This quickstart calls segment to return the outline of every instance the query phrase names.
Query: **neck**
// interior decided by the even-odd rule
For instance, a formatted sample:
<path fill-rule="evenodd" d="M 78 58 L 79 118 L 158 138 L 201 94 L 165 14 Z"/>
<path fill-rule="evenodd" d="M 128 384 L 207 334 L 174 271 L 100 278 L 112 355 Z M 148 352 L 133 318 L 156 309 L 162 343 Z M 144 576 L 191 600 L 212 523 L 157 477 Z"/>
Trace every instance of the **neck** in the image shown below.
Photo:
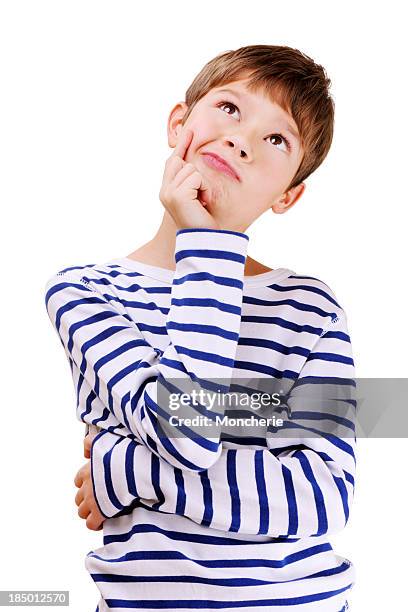
<path fill-rule="evenodd" d="M 128 255 L 130 258 L 150 265 L 172 270 L 176 268 L 174 258 L 177 226 L 169 213 L 165 209 L 161 223 L 156 233 L 152 239 Z M 247 255 L 244 274 L 248 276 L 258 274 L 272 269 L 258 262 Z"/>
<path fill-rule="evenodd" d="M 177 226 L 169 213 L 165 211 L 159 228 L 153 238 L 131 254 L 130 257 L 143 262 L 168 269 L 175 270 L 175 264 L 174 257 Z"/>

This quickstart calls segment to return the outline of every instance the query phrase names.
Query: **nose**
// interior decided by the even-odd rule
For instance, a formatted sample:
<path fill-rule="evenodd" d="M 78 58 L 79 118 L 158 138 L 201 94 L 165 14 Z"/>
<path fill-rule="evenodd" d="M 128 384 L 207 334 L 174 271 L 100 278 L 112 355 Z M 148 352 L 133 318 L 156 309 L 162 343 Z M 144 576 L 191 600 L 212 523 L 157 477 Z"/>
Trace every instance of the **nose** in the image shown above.
<path fill-rule="evenodd" d="M 243 140 L 240 136 L 236 135 L 234 136 L 229 136 L 224 138 L 224 145 L 235 150 L 235 155 L 239 155 L 240 158 L 248 159 L 250 155 L 250 149 L 249 145 L 245 144 Z"/>

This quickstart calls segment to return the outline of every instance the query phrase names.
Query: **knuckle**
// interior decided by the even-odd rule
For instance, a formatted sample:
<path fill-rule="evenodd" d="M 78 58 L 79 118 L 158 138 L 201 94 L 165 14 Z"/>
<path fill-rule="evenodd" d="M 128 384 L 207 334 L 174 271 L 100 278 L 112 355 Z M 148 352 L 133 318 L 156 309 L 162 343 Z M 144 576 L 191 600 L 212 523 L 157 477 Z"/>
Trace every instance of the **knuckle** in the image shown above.
<path fill-rule="evenodd" d="M 91 515 L 87 518 L 86 523 L 87 527 L 91 530 L 97 530 L 97 525 L 95 520 Z"/>
<path fill-rule="evenodd" d="M 166 167 L 169 166 L 171 166 L 176 163 L 181 159 L 178 155 L 174 154 L 173 154 L 167 159 L 166 163 Z"/>

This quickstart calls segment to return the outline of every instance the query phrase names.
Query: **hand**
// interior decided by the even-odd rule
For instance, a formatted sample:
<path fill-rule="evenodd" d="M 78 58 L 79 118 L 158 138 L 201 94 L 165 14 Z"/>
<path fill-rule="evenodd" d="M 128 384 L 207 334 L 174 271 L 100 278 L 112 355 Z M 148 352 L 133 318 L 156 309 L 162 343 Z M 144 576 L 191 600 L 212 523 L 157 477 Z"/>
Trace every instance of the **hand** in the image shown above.
<path fill-rule="evenodd" d="M 79 488 L 75 498 L 75 502 L 78 507 L 78 514 L 81 518 L 86 519 L 86 526 L 91 530 L 101 530 L 103 522 L 106 520 L 106 517 L 100 513 L 94 497 L 91 472 L 91 461 L 86 462 L 76 474 L 74 482 L 75 486 Z"/>
<path fill-rule="evenodd" d="M 184 128 L 174 150 L 166 162 L 159 198 L 177 225 L 178 229 L 189 228 L 203 228 L 220 229 L 214 218 L 205 208 L 206 204 L 197 197 L 199 192 L 209 192 L 209 187 L 205 182 L 203 177 L 193 164 L 184 161 L 185 156 L 193 137 L 193 130 Z"/>
<path fill-rule="evenodd" d="M 88 459 L 90 459 L 90 453 L 92 441 L 95 436 L 90 433 L 88 433 L 84 438 L 84 457 Z"/>

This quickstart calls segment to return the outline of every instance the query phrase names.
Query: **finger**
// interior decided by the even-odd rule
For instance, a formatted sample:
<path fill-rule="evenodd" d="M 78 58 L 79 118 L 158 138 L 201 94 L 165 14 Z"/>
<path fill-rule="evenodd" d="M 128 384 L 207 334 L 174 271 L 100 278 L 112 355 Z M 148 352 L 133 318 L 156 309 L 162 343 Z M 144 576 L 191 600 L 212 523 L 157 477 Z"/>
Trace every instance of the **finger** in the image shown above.
<path fill-rule="evenodd" d="M 172 181 L 180 170 L 187 164 L 179 157 L 175 157 L 171 156 L 166 160 L 163 176 L 163 185 L 166 185 Z"/>
<path fill-rule="evenodd" d="M 91 530 L 98 530 L 102 528 L 102 525 L 99 525 L 99 520 L 95 517 L 94 517 L 92 513 L 87 517 L 86 524 L 87 528 Z"/>
<path fill-rule="evenodd" d="M 185 178 L 183 187 L 197 190 L 198 191 L 209 191 L 209 186 L 204 179 L 200 172 L 194 169 L 194 171 Z"/>
<path fill-rule="evenodd" d="M 81 504 L 84 498 L 84 497 L 82 489 L 79 489 L 75 497 L 75 503 L 78 507 Z"/>
<path fill-rule="evenodd" d="M 210 189 L 210 187 L 208 183 L 202 178 L 201 184 L 199 188 L 199 191 L 209 191 Z"/>
<path fill-rule="evenodd" d="M 81 487 L 83 480 L 82 476 L 80 471 L 78 471 L 75 477 L 74 482 L 75 486 L 77 487 Z"/>
<path fill-rule="evenodd" d="M 178 188 L 186 179 L 188 177 L 193 173 L 197 171 L 197 170 L 194 165 L 190 163 L 186 163 L 183 168 L 180 169 L 177 173 L 173 180 L 173 184 L 172 184 L 174 188 Z"/>
<path fill-rule="evenodd" d="M 90 458 L 90 454 L 92 441 L 93 440 L 85 438 L 84 441 L 84 457 L 88 459 Z"/>
<path fill-rule="evenodd" d="M 182 131 L 173 152 L 172 157 L 179 156 L 183 161 L 187 151 L 191 143 L 193 136 L 193 131 L 189 128 L 182 128 Z"/>
<path fill-rule="evenodd" d="M 86 502 L 82 502 L 79 507 L 77 512 L 80 517 L 81 518 L 85 519 L 89 516 L 90 512 L 90 510 L 87 503 Z"/>
<path fill-rule="evenodd" d="M 206 191 L 209 189 L 209 185 L 206 180 L 203 176 L 192 163 L 186 163 L 183 168 L 179 170 L 177 174 L 173 180 L 173 187 L 177 188 L 189 177 L 193 174 L 196 175 L 193 182 L 198 185 L 198 189 L 201 191 Z"/>

